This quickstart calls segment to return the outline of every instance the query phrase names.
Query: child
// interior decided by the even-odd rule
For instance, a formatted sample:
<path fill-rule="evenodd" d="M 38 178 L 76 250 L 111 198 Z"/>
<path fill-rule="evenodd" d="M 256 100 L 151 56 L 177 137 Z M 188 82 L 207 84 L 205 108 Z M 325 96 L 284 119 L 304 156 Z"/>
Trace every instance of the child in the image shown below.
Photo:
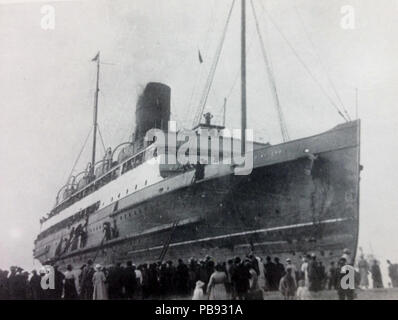
<path fill-rule="evenodd" d="M 205 283 L 199 280 L 196 282 L 196 286 L 194 291 L 192 300 L 202 300 L 206 299 L 204 297 L 203 287 L 205 284 Z"/>
<path fill-rule="evenodd" d="M 292 275 L 292 269 L 293 268 L 289 267 L 286 270 L 286 275 L 281 278 L 279 286 L 279 290 L 282 294 L 283 295 L 285 300 L 293 300 L 295 296 L 297 287 L 296 282 Z"/>
<path fill-rule="evenodd" d="M 310 294 L 307 287 L 305 285 L 305 281 L 303 280 L 299 280 L 298 284 L 299 288 L 298 286 L 296 297 L 297 295 L 297 300 L 310 300 Z"/>

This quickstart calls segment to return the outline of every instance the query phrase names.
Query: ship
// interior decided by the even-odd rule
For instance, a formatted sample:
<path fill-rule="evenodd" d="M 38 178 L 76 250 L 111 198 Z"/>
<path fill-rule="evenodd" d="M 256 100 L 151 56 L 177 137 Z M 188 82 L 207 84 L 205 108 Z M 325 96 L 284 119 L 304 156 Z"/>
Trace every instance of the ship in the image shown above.
<path fill-rule="evenodd" d="M 242 0 L 242 50 L 241 69 L 242 89 L 241 138 L 222 136 L 226 126 L 212 124 L 210 114 L 203 115 L 203 107 L 199 113 L 199 123 L 192 129 L 198 137 L 210 130 L 219 141 L 230 141 L 228 146 L 239 145 L 238 152 L 253 160 L 248 174 L 236 174 L 238 166 L 231 158 L 236 154 L 233 147 L 215 151 L 218 161 L 201 163 L 199 156 L 189 164 L 169 163 L 158 160 L 167 153 L 176 154 L 182 143 L 168 144 L 162 149 L 153 141 L 146 139 L 148 131 L 155 129 L 169 133 L 171 88 L 165 84 L 156 82 L 148 83 L 137 102 L 135 131 L 131 140 L 106 151 L 101 161 L 96 161 L 96 142 L 100 61 L 100 53 L 93 59 L 97 64 L 97 88 L 95 93 L 93 146 L 91 164 L 82 172 L 74 176 L 58 191 L 55 206 L 40 221 L 41 229 L 34 243 L 33 256 L 42 264 L 57 264 L 62 270 L 68 265 L 79 267 L 90 259 L 105 266 L 130 261 L 136 264 L 210 256 L 217 261 L 225 261 L 236 256 L 254 254 L 259 257 L 276 256 L 298 262 L 309 253 L 316 254 L 323 262 L 336 261 L 347 248 L 354 258 L 358 244 L 360 180 L 360 121 L 347 119 L 329 130 L 315 135 L 295 140 L 286 139 L 283 143 L 274 145 L 254 141 L 251 148 L 246 149 L 246 27 L 246 1 Z M 195 152 L 211 153 L 211 143 L 202 143 Z"/>

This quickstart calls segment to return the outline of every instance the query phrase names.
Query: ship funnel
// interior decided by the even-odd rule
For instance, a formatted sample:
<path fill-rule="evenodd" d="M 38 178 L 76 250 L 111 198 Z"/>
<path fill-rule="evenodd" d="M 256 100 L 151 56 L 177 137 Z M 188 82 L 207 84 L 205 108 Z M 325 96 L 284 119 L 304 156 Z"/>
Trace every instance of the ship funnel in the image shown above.
<path fill-rule="evenodd" d="M 156 128 L 166 132 L 168 128 L 168 123 L 170 119 L 170 108 L 171 90 L 169 86 L 161 83 L 148 83 L 138 100 L 136 108 L 136 124 L 135 137 L 136 141 L 144 138 L 148 130 Z"/>

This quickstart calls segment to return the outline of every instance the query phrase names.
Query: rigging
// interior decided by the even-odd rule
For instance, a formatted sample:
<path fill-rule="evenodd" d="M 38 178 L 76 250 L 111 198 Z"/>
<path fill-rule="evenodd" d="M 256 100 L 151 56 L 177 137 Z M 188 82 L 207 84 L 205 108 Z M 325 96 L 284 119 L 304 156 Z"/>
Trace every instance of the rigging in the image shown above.
<path fill-rule="evenodd" d="M 321 66 L 327 77 L 329 83 L 339 102 L 345 114 L 351 122 L 351 118 L 343 102 L 341 97 L 338 92 L 335 85 L 330 76 L 320 56 L 318 51 L 316 50 L 315 45 L 311 38 L 302 18 L 297 8 L 298 7 L 295 7 L 295 11 L 301 24 L 305 34 L 309 41 L 318 60 Z"/>
<path fill-rule="evenodd" d="M 322 85 L 317 78 L 316 78 L 307 65 L 287 38 L 282 31 L 275 22 L 274 20 L 265 8 L 262 2 L 260 0 L 259 2 L 264 13 L 265 13 L 272 24 L 292 51 L 293 53 L 302 65 L 303 66 L 305 70 L 316 84 L 317 84 L 321 91 L 342 118 L 347 122 L 349 121 L 340 109 L 327 93 L 323 86 Z"/>
<path fill-rule="evenodd" d="M 265 49 L 265 45 L 263 37 L 260 28 L 259 23 L 255 9 L 254 5 L 253 0 L 250 0 L 253 14 L 255 21 L 256 28 L 259 39 L 261 46 L 262 55 L 265 63 L 270 84 L 273 98 L 274 98 L 274 102 L 277 110 L 282 137 L 284 142 L 286 142 L 290 140 L 282 108 L 281 106 L 277 88 L 276 86 L 275 77 L 268 57 Z"/>
<path fill-rule="evenodd" d="M 227 29 L 231 18 L 233 9 L 235 4 L 235 0 L 233 0 L 230 8 L 221 39 L 218 47 L 216 53 L 213 63 L 211 67 L 201 99 L 199 104 L 199 108 L 196 114 L 194 119 L 193 126 L 194 127 L 199 124 L 203 114 L 204 110 L 209 94 L 214 78 L 215 74 L 221 54 L 226 36 Z"/>

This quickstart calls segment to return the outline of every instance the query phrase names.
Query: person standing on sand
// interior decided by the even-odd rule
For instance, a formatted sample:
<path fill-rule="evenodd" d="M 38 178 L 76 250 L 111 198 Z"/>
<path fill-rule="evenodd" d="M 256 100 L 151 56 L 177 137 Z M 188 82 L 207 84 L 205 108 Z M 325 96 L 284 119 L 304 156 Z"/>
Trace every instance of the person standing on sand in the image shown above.
<path fill-rule="evenodd" d="M 336 289 L 336 272 L 335 263 L 333 260 L 331 263 L 330 261 L 330 266 L 328 272 L 328 277 L 327 275 L 328 281 L 328 282 L 327 286 L 328 290 Z"/>
<path fill-rule="evenodd" d="M 390 260 L 387 260 L 388 268 L 388 273 L 391 280 L 391 283 L 393 288 L 397 288 L 398 286 L 398 265 L 396 264 L 392 264 Z"/>
<path fill-rule="evenodd" d="M 320 291 L 320 290 L 319 267 L 318 262 L 316 259 L 316 255 L 313 253 L 310 260 L 308 264 L 308 282 L 309 280 L 308 288 L 311 293 L 315 293 Z"/>
<path fill-rule="evenodd" d="M 378 261 L 375 258 L 372 263 L 370 272 L 371 271 L 373 283 L 373 288 L 384 288 L 382 279 L 382 275 L 380 269 Z"/>
<path fill-rule="evenodd" d="M 369 266 L 368 262 L 364 259 L 364 255 L 362 255 L 361 254 L 360 259 L 358 262 L 358 266 L 360 277 L 360 288 L 364 289 L 368 289 L 369 285 L 368 275 L 369 273 Z"/>
<path fill-rule="evenodd" d="M 95 272 L 93 266 L 93 261 L 92 260 L 88 260 L 87 264 L 83 270 L 82 269 L 81 290 L 81 299 L 86 300 L 91 300 L 93 295 L 93 285 L 92 280 L 94 272 Z"/>
<path fill-rule="evenodd" d="M 227 274 L 225 273 L 221 264 L 217 264 L 215 268 L 215 270 L 210 277 L 207 289 L 209 296 L 209 300 L 227 300 L 228 298 L 226 287 L 228 280 Z"/>
<path fill-rule="evenodd" d="M 298 283 L 297 274 L 298 272 L 296 267 L 292 262 L 290 258 L 287 258 L 286 261 L 286 269 L 289 268 L 291 269 L 291 274 L 295 282 L 297 288 L 297 281 Z"/>
<path fill-rule="evenodd" d="M 101 270 L 103 269 L 101 265 L 97 264 L 95 268 L 95 272 L 92 279 L 93 285 L 93 300 L 106 300 L 108 299 L 105 285 L 106 279 L 104 272 Z"/>
<path fill-rule="evenodd" d="M 67 269 L 67 270 L 64 275 L 65 276 L 64 281 L 64 299 L 67 300 L 76 300 L 78 297 L 76 286 L 76 281 L 72 266 L 68 264 Z"/>
<path fill-rule="evenodd" d="M 251 277 L 250 273 L 247 267 L 242 263 L 240 258 L 236 256 L 233 272 L 231 275 L 231 280 L 233 284 L 235 290 L 236 296 L 237 299 L 242 300 L 246 300 L 247 298 L 247 294 L 250 287 L 250 282 L 249 282 Z"/>
<path fill-rule="evenodd" d="M 260 287 L 259 284 L 259 277 L 257 272 L 250 260 L 246 260 L 245 264 L 249 271 L 250 276 L 249 283 L 249 290 L 247 295 L 247 299 L 250 300 L 263 300 L 263 292 Z"/>
<path fill-rule="evenodd" d="M 270 256 L 266 256 L 266 261 L 264 265 L 264 273 L 266 281 L 266 290 L 269 291 L 273 291 L 277 290 L 277 287 L 278 285 L 275 280 L 276 271 L 276 267 L 272 260 Z"/>
<path fill-rule="evenodd" d="M 293 300 L 296 294 L 296 291 L 297 287 L 296 282 L 292 275 L 293 271 L 291 267 L 287 267 L 286 272 L 286 273 L 281 279 L 279 285 L 279 290 L 282 294 L 285 300 Z"/>
<path fill-rule="evenodd" d="M 29 282 L 30 284 L 31 296 L 33 300 L 41 300 L 43 297 L 43 290 L 41 286 L 41 277 L 38 275 L 36 270 L 33 270 L 32 272 L 32 276 Z M 1 295 L 0 298 L 1 300 Z"/>
<path fill-rule="evenodd" d="M 298 286 L 296 294 L 296 299 L 299 300 L 311 300 L 311 296 L 308 289 L 305 284 L 305 281 L 303 280 L 299 280 L 298 282 Z"/>
<path fill-rule="evenodd" d="M 205 284 L 205 283 L 199 280 L 198 280 L 195 287 L 192 300 L 205 300 L 204 291 L 203 293 L 203 288 Z"/>
<path fill-rule="evenodd" d="M 310 255 L 306 255 L 306 256 L 302 258 L 303 263 L 302 264 L 300 269 L 301 273 L 301 275 L 300 279 L 303 279 L 306 287 L 309 288 L 309 280 L 308 273 L 309 261 L 311 258 L 311 256 Z"/>

